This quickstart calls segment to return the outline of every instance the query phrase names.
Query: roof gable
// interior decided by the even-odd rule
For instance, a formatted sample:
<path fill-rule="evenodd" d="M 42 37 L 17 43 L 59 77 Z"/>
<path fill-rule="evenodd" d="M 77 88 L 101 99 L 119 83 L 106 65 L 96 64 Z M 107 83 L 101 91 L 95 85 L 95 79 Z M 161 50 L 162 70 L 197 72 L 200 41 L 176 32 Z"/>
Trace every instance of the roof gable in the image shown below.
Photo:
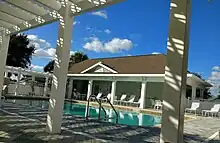
<path fill-rule="evenodd" d="M 92 73 L 90 72 L 95 73 L 118 73 L 118 72 L 103 64 L 101 63 L 103 62 L 99 62 L 95 64 L 82 71 L 81 73 Z"/>

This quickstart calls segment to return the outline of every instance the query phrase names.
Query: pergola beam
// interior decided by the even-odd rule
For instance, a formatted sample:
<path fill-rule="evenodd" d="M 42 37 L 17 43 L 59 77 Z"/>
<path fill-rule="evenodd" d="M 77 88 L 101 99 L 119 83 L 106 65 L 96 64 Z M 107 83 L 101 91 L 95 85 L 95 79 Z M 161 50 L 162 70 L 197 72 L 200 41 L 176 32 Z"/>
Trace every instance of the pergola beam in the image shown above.
<path fill-rule="evenodd" d="M 54 10 L 59 10 L 61 8 L 61 4 L 56 0 L 37 0 L 35 1 L 45 6 L 52 8 Z"/>
<path fill-rule="evenodd" d="M 3 21 L 10 23 L 14 25 L 17 25 L 23 22 L 24 21 L 20 19 L 6 13 L 2 12 L 0 12 L 0 19 Z"/>
<path fill-rule="evenodd" d="M 42 7 L 36 4 L 31 2 L 32 1 L 26 0 L 19 0 L 19 2 L 14 0 L 7 0 L 7 2 L 26 11 L 35 15 L 40 16 L 44 15 L 48 13 L 47 10 L 46 10 Z"/>

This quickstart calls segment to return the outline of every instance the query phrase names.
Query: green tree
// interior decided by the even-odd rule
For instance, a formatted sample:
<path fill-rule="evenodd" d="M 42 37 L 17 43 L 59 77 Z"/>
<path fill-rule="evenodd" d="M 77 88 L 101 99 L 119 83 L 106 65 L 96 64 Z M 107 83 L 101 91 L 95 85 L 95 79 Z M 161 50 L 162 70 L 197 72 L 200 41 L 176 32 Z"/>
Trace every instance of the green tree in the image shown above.
<path fill-rule="evenodd" d="M 73 64 L 78 63 L 83 61 L 88 60 L 88 56 L 82 52 L 76 52 L 70 56 L 69 65 L 70 68 Z M 52 73 L 54 69 L 54 60 L 50 61 L 44 68 L 44 72 L 48 72 Z"/>
<path fill-rule="evenodd" d="M 16 67 L 28 68 L 31 64 L 31 62 L 32 54 L 33 54 L 35 50 L 35 46 L 33 45 L 29 45 L 30 41 L 29 40 L 25 34 L 18 34 L 16 35 L 11 35 L 10 37 L 8 53 L 7 58 L 6 65 Z"/>

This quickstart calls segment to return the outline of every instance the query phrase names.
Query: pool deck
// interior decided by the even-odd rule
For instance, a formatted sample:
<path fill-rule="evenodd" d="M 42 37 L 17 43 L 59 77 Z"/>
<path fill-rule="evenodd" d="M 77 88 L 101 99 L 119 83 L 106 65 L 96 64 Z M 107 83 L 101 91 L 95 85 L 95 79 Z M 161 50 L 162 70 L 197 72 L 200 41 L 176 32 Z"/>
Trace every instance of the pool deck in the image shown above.
<path fill-rule="evenodd" d="M 159 142 L 160 127 L 142 127 L 138 126 L 116 125 L 112 123 L 100 122 L 96 120 L 85 120 L 85 118 L 79 116 L 65 115 L 63 116 L 62 130 L 61 134 L 57 134 L 51 135 L 45 131 L 47 110 L 14 103 L 5 103 L 0 112 L 0 142 L 17 142 L 28 143 L 53 142 L 58 143 L 65 142 L 63 143 L 74 142 L 120 142 L 124 143 L 137 142 Z M 216 132 L 220 130 L 220 118 L 209 118 L 197 117 L 196 119 L 185 122 L 184 129 L 184 142 L 202 142 L 212 136 L 213 140 L 210 143 L 215 143 L 220 142 L 219 136 Z"/>

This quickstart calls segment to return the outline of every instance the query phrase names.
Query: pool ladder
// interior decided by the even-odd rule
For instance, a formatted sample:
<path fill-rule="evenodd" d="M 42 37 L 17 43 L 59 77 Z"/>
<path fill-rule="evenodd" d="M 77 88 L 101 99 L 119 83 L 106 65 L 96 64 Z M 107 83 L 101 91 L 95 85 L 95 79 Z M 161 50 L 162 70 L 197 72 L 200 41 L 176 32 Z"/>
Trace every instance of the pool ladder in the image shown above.
<path fill-rule="evenodd" d="M 107 117 L 106 111 L 104 107 L 102 105 L 102 101 L 104 100 L 108 101 L 107 102 L 111 107 L 115 113 L 116 117 L 116 124 L 118 124 L 118 114 L 114 107 L 110 101 L 107 97 L 108 96 L 105 96 L 101 98 L 97 99 L 96 95 L 90 95 L 87 102 L 86 113 L 86 119 L 88 120 L 90 108 L 89 110 L 90 106 L 88 105 L 90 104 L 90 100 L 92 99 L 96 99 L 95 100 L 99 105 L 99 109 L 98 120 L 103 120 L 107 121 L 109 119 L 114 119 L 114 117 Z M 104 112 L 105 116 L 104 118 L 101 118 L 101 108 Z"/>

